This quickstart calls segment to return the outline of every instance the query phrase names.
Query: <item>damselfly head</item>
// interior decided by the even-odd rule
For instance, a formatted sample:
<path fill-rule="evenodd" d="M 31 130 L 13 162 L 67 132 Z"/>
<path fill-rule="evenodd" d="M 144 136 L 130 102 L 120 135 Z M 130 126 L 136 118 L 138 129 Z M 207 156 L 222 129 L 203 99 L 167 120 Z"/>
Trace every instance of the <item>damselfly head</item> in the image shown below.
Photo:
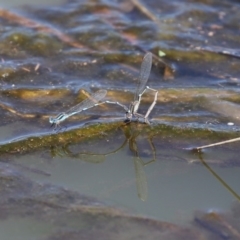
<path fill-rule="evenodd" d="M 60 122 L 58 118 L 56 117 L 49 117 L 49 121 L 51 124 L 51 128 L 54 127 L 52 128 L 56 129 L 60 126 L 59 123 Z"/>
<path fill-rule="evenodd" d="M 58 124 L 58 121 L 56 117 L 49 116 L 51 117 L 49 117 L 49 121 L 51 124 L 51 129 L 53 126 L 55 129 Z"/>
<path fill-rule="evenodd" d="M 49 122 L 52 124 L 56 123 L 55 122 L 55 117 L 50 116 L 49 118 Z"/>
<path fill-rule="evenodd" d="M 52 123 L 57 123 L 62 121 L 66 119 L 67 117 L 68 116 L 64 113 L 61 113 L 56 116 L 54 117 L 49 117 L 49 122 Z"/>

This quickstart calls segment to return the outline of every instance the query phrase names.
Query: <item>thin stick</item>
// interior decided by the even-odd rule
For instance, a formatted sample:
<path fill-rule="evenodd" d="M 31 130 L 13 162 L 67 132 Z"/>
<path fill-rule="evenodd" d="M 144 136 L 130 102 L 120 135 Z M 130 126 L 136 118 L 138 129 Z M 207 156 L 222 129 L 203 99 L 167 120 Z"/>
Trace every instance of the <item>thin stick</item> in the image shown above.
<path fill-rule="evenodd" d="M 193 149 L 201 150 L 199 149 L 202 149 L 212 147 L 219 145 L 221 145 L 233 142 L 240 141 L 240 137 L 236 138 L 233 139 L 220 142 L 207 145 L 201 146 Z"/>
<path fill-rule="evenodd" d="M 150 19 L 153 21 L 158 23 L 159 21 L 159 19 L 151 12 L 137 0 L 131 0 L 131 1 L 134 5 L 136 7 L 145 15 Z"/>

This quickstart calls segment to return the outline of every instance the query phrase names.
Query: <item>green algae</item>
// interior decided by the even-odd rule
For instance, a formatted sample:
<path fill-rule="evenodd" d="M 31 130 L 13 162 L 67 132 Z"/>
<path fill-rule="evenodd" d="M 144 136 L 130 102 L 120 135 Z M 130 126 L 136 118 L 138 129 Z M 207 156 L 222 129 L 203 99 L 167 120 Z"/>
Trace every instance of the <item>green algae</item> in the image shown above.
<path fill-rule="evenodd" d="M 218 131 L 214 131 L 210 129 L 178 127 L 169 126 L 161 124 L 150 126 L 143 124 L 139 123 L 132 123 L 129 125 L 125 125 L 124 123 L 120 122 L 114 123 L 104 123 L 94 124 L 78 129 L 68 131 L 60 132 L 55 132 L 51 135 L 33 137 L 25 138 L 27 139 L 7 143 L 0 145 L 0 154 L 9 153 L 14 154 L 19 153 L 21 154 L 29 152 L 36 151 L 42 149 L 48 149 L 52 146 L 65 146 L 69 144 L 73 144 L 82 142 L 86 141 L 90 139 L 98 139 L 100 135 L 104 134 L 108 132 L 114 131 L 119 128 L 127 128 L 132 126 L 129 126 L 137 124 L 134 131 L 139 131 L 139 134 L 144 134 L 145 138 L 150 138 L 154 137 L 155 140 L 161 141 L 161 139 L 168 138 L 174 139 L 176 143 L 184 139 L 185 144 L 188 140 L 190 145 L 192 139 L 196 140 L 199 139 L 208 139 L 209 142 L 214 141 L 220 141 L 227 138 L 233 138 L 238 136 L 238 133 L 232 132 Z"/>
<path fill-rule="evenodd" d="M 45 57 L 50 56 L 55 52 L 59 50 L 62 46 L 62 44 L 54 38 L 49 35 L 41 33 L 42 32 L 36 33 L 35 33 L 23 31 L 24 32 L 15 32 L 8 35 L 0 47 L 0 49 L 6 53 L 6 49 L 10 47 L 16 51 L 12 52 L 14 51 L 9 51 L 9 54 L 13 54 L 16 56 L 20 56 L 25 52 L 27 52 L 34 56 L 40 56 Z M 11 45 L 9 47 L 9 43 L 10 41 Z"/>

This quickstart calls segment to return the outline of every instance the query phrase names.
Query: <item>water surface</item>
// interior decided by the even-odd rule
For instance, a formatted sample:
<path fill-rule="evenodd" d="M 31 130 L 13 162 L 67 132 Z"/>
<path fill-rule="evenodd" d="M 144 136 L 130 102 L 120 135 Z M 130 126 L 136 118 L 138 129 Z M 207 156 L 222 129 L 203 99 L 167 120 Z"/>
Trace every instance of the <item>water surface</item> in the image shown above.
<path fill-rule="evenodd" d="M 23 227 L 26 231 L 22 238 L 63 239 L 75 238 L 73 234 L 65 235 L 59 230 L 64 223 L 69 229 L 75 216 L 67 216 L 83 197 L 87 196 L 91 206 L 105 205 L 162 222 L 190 227 L 196 219 L 204 225 L 205 221 L 200 217 L 193 217 L 196 210 L 207 212 L 216 211 L 217 213 L 229 211 L 233 203 L 240 200 L 239 175 L 239 142 L 203 150 L 200 154 L 190 148 L 239 137 L 239 76 L 240 72 L 238 27 L 240 5 L 235 1 L 185 1 L 142 1 L 140 7 L 133 2 L 105 1 L 49 1 L 47 7 L 43 1 L 37 6 L 23 2 L 0 4 L 3 9 L 14 7 L 14 11 L 1 9 L 0 14 L 1 27 L 0 46 L 1 60 L 0 69 L 1 85 L 0 110 L 2 116 L 0 126 L 1 134 L 0 141 L 1 165 L 0 178 L 20 183 L 19 189 L 24 189 L 23 193 L 3 187 L 4 191 L 1 198 L 5 215 L 0 223 L 0 239 L 17 238 L 17 234 L 8 230 L 24 216 Z M 59 132 L 50 127 L 49 117 L 66 110 L 83 100 L 90 93 L 105 88 L 108 92 L 106 99 L 113 101 L 118 101 L 128 106 L 133 98 L 142 59 L 146 52 L 152 52 L 154 56 L 152 69 L 148 84 L 158 91 L 157 103 L 150 116 L 151 126 L 141 123 L 123 124 L 124 112 L 119 106 L 103 105 L 67 119 Z M 140 113 L 145 113 L 155 97 L 150 91 L 144 95 L 140 108 Z M 46 226 L 43 220 L 55 219 L 53 226 Z M 159 50 L 167 55 L 163 58 L 159 58 Z M 57 208 L 68 210 L 60 210 L 62 223 Z M 49 209 L 41 214 L 41 209 Z M 147 8 L 149 13 L 144 12 Z"/>

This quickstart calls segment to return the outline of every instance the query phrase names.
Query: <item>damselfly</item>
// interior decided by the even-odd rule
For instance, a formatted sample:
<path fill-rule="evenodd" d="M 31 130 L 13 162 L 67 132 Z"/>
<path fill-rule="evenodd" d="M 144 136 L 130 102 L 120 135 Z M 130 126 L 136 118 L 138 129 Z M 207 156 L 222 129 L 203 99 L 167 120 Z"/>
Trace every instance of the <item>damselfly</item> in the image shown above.
<path fill-rule="evenodd" d="M 88 109 L 102 104 L 106 102 L 98 102 L 101 100 L 106 96 L 107 92 L 106 90 L 99 90 L 97 91 L 89 96 L 89 97 L 78 104 L 74 106 L 65 112 L 63 112 L 57 115 L 58 116 L 53 116 L 49 117 L 49 121 L 52 125 L 50 126 L 58 127 L 60 123 L 71 116 L 72 116 Z"/>
<path fill-rule="evenodd" d="M 106 103 L 115 104 L 119 105 L 119 106 L 123 107 L 126 112 L 126 121 L 128 122 L 132 120 L 132 117 L 136 117 L 137 119 L 142 118 L 144 119 L 145 123 L 150 124 L 148 117 L 151 112 L 156 104 L 157 100 L 158 91 L 148 86 L 146 86 L 150 73 L 152 65 L 152 55 L 149 51 L 144 57 L 141 65 L 140 74 L 138 81 L 138 85 L 135 93 L 133 102 L 130 103 L 129 107 L 124 106 L 126 105 L 121 104 L 118 102 L 106 101 Z M 150 90 L 154 92 L 155 92 L 154 100 L 148 109 L 145 115 L 141 114 L 138 113 L 138 111 L 142 96 L 148 88 Z"/>

